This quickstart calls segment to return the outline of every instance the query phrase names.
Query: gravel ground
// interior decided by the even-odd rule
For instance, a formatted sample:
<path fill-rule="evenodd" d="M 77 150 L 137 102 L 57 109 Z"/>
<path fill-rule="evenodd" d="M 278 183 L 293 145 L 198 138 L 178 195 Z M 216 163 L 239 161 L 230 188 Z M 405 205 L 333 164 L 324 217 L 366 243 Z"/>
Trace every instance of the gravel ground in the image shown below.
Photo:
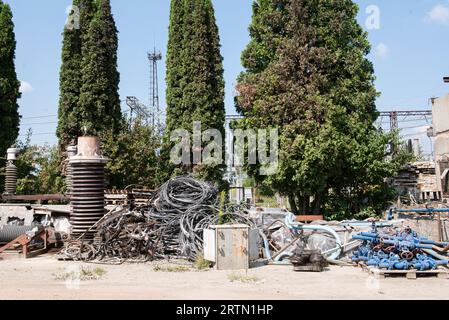
<path fill-rule="evenodd" d="M 391 278 L 380 280 L 375 280 L 362 270 L 355 267 L 331 267 L 324 273 L 295 273 L 290 266 L 263 266 L 249 270 L 247 274 L 243 271 L 239 272 L 210 270 L 206 271 L 186 270 L 177 263 L 169 265 L 165 262 L 141 264 L 107 265 L 84 264 L 58 261 L 53 256 L 42 256 L 34 259 L 8 259 L 0 260 L 0 300 L 17 299 L 41 299 L 45 300 L 72 299 L 85 299 L 90 300 L 103 299 L 172 300 L 176 299 L 187 300 L 210 300 L 214 299 L 231 300 L 255 299 L 270 300 L 285 299 L 289 300 L 330 299 L 356 300 L 363 299 L 391 300 L 402 299 L 449 299 L 449 280 L 434 278 L 420 278 L 416 280 L 408 280 L 404 278 Z M 76 280 L 80 270 L 87 270 L 87 277 L 106 271 L 95 280 Z"/>

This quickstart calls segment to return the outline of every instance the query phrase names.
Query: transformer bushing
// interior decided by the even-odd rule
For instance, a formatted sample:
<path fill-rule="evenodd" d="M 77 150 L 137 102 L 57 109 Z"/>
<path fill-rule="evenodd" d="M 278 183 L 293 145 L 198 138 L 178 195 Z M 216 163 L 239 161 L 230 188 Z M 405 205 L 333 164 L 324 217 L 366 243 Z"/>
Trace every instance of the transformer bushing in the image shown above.
<path fill-rule="evenodd" d="M 101 155 L 99 138 L 95 137 L 78 137 L 77 155 L 70 157 L 69 162 L 71 170 L 71 198 L 71 215 L 70 220 L 72 227 L 72 236 L 76 237 L 87 233 L 86 238 L 92 238 L 95 232 L 94 225 L 105 215 L 105 199 L 104 195 L 105 179 L 105 172 L 104 167 L 109 160 Z"/>
<path fill-rule="evenodd" d="M 15 148 L 9 148 L 7 151 L 7 161 L 8 161 L 7 165 L 5 169 L 5 187 L 4 194 L 9 195 L 13 195 L 16 193 L 17 183 L 17 167 L 12 162 L 16 160 L 16 156 L 18 152 L 19 151 Z"/>
<path fill-rule="evenodd" d="M 67 189 L 66 193 L 69 197 L 71 195 L 72 185 L 72 169 L 70 163 L 70 158 L 71 158 L 77 155 L 77 146 L 70 146 L 65 150 L 67 151 L 66 168 L 66 181 Z"/>

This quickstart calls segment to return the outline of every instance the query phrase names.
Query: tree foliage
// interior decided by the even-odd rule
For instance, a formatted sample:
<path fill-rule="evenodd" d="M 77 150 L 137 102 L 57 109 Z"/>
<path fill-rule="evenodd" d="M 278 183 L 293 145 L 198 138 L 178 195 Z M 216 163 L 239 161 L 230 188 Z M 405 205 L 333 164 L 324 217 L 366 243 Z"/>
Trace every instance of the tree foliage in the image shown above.
<path fill-rule="evenodd" d="M 32 133 L 29 131 L 25 141 L 18 141 L 17 146 L 19 150 L 17 161 L 15 163 L 18 169 L 17 193 L 21 195 L 40 194 L 58 194 L 65 192 L 65 182 L 59 173 L 59 151 L 57 146 L 51 147 L 47 145 L 43 146 L 32 145 L 30 142 Z"/>
<path fill-rule="evenodd" d="M 82 71 L 82 85 L 78 105 L 77 118 L 84 134 L 91 135 L 98 135 L 105 131 L 111 131 L 116 135 L 119 131 L 121 126 L 122 116 L 120 106 L 120 100 L 118 92 L 120 77 L 117 68 L 118 32 L 112 14 L 109 0 L 97 0 L 97 10 L 93 16 L 86 36 L 83 40 L 82 50 L 83 56 L 81 65 Z"/>
<path fill-rule="evenodd" d="M 79 12 L 75 9 L 72 10 L 70 17 L 73 20 L 71 24 L 64 27 L 62 52 L 62 62 L 60 72 L 60 92 L 57 135 L 59 139 L 59 146 L 61 151 L 65 150 L 66 146 L 70 145 L 78 136 L 82 135 L 82 130 L 78 113 L 78 104 L 82 83 L 82 71 L 81 67 L 82 59 L 82 47 L 83 39 L 87 37 L 87 33 L 95 10 L 94 0 L 73 0 L 73 8 L 77 8 Z M 79 25 L 75 24 L 77 18 L 79 18 Z"/>
<path fill-rule="evenodd" d="M 358 6 L 351 0 L 260 0 L 254 2 L 252 23 L 250 27 L 251 41 L 242 55 L 242 62 L 246 70 L 239 77 L 236 102 L 239 112 L 245 116 L 244 126 L 256 128 L 276 127 L 280 129 L 280 161 L 278 174 L 258 179 L 289 198 L 292 210 L 298 213 L 342 212 L 346 214 L 357 213 L 372 202 L 373 195 L 386 188 L 385 178 L 394 174 L 401 164 L 398 157 L 393 160 L 388 159 L 387 145 L 397 138 L 394 134 L 384 134 L 374 126 L 378 115 L 375 105 L 377 94 L 374 85 L 375 76 L 372 64 L 366 57 L 371 49 L 366 34 L 356 20 Z"/>
<path fill-rule="evenodd" d="M 0 157 L 4 157 L 6 151 L 15 141 L 18 135 L 20 119 L 17 100 L 20 96 L 19 88 L 21 83 L 18 81 L 14 63 L 15 55 L 16 43 L 14 31 L 14 25 L 12 19 L 12 12 L 9 5 L 0 0 Z M 0 161 L 0 167 L 4 167 L 4 161 Z"/>
<path fill-rule="evenodd" d="M 222 57 L 220 53 L 220 41 L 211 0 L 173 0 L 171 8 L 167 64 L 167 128 L 163 156 L 167 161 L 169 151 L 173 145 L 169 141 L 170 135 L 173 130 L 181 128 L 192 132 L 193 121 L 200 121 L 203 130 L 216 129 L 224 133 L 225 111 L 224 104 L 224 87 Z M 202 164 L 198 166 L 189 165 L 180 167 L 177 171 L 173 166 L 168 166 L 168 175 L 186 173 L 194 171 L 205 179 L 217 182 L 222 182 L 223 165 L 210 165 Z"/>
<path fill-rule="evenodd" d="M 120 100 L 118 92 L 120 79 L 117 67 L 118 32 L 113 17 L 109 0 L 75 0 L 74 5 L 80 8 L 80 29 L 69 29 L 65 28 L 64 33 L 60 87 L 60 100 L 58 134 L 61 148 L 66 146 L 80 135 L 98 135 L 105 131 L 111 131 L 117 134 L 121 125 L 122 117 L 120 107 Z"/>
<path fill-rule="evenodd" d="M 160 137 L 153 127 L 148 125 L 141 119 L 136 119 L 124 127 L 118 135 L 110 133 L 104 133 L 102 137 L 103 143 L 103 153 L 114 160 L 109 162 L 106 168 L 110 177 L 109 188 L 123 189 L 131 185 L 149 188 L 155 188 L 159 185 L 157 179 L 159 175 L 159 161 L 156 152 L 160 146 Z"/>

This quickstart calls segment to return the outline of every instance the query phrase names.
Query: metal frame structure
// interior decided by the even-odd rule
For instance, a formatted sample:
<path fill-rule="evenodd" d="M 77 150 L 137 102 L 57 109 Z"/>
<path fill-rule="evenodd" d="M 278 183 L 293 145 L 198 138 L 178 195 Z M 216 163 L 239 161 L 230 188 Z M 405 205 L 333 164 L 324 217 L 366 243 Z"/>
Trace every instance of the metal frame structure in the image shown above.
<path fill-rule="evenodd" d="M 410 121 L 410 120 L 415 121 L 419 121 L 423 120 L 429 123 L 429 117 L 432 118 L 432 110 L 420 110 L 418 111 L 388 111 L 380 112 L 380 119 L 381 123 L 384 118 L 389 118 L 390 124 L 390 130 L 395 130 L 399 129 L 399 122 Z"/>
<path fill-rule="evenodd" d="M 153 121 L 154 117 L 151 113 L 147 106 L 136 97 L 132 96 L 128 96 L 126 99 L 126 103 L 130 109 L 131 111 L 131 116 L 130 114 L 131 122 L 134 113 L 138 116 L 145 120 L 148 125 L 149 121 Z"/>
<path fill-rule="evenodd" d="M 150 65 L 150 75 L 149 98 L 149 105 L 152 110 L 153 115 L 152 119 L 152 123 L 153 127 L 155 126 L 160 127 L 160 113 L 159 94 L 158 89 L 159 91 L 158 80 L 158 61 L 162 61 L 162 54 L 154 48 L 153 52 L 148 52 L 148 58 Z"/>

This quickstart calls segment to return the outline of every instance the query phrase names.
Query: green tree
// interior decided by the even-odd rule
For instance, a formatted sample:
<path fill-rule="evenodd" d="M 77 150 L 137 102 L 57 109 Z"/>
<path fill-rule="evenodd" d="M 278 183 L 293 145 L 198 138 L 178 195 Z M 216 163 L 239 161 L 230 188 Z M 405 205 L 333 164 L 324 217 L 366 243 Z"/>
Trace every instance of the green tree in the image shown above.
<path fill-rule="evenodd" d="M 12 12 L 9 5 L 0 0 L 0 157 L 4 157 L 7 149 L 14 143 L 18 136 L 20 119 L 17 100 L 20 96 L 19 88 L 21 83 L 18 81 L 14 63 L 15 55 L 16 43 L 14 31 L 14 25 L 12 19 Z M 0 169 L 5 165 L 4 160 L 0 160 Z"/>
<path fill-rule="evenodd" d="M 167 88 L 166 92 L 167 112 L 166 129 L 168 133 L 178 128 L 179 119 L 185 111 L 182 104 L 183 89 L 182 86 L 183 73 L 182 52 L 184 45 L 184 37 L 183 33 L 184 29 L 184 13 L 183 0 L 172 0 L 171 5 L 169 32 L 169 38 L 168 42 L 166 64 L 167 64 L 166 73 L 166 78 Z"/>
<path fill-rule="evenodd" d="M 95 11 L 94 0 L 74 0 L 70 17 L 70 23 L 65 26 L 63 34 L 62 61 L 60 72 L 60 92 L 57 135 L 59 139 L 59 147 L 61 152 L 64 152 L 66 147 L 71 143 L 75 141 L 78 136 L 82 135 L 82 130 L 79 117 L 77 110 L 82 83 L 82 71 L 81 67 L 82 59 L 82 47 L 83 39 L 86 38 L 90 22 Z"/>
<path fill-rule="evenodd" d="M 166 133 L 163 137 L 163 142 L 160 157 L 160 165 L 161 169 L 157 178 L 160 184 L 164 183 L 174 173 L 175 167 L 170 161 L 170 151 L 174 145 L 170 140 L 170 133 L 180 127 L 180 120 L 184 111 L 182 100 L 183 91 L 182 84 L 183 73 L 182 52 L 184 45 L 184 0 L 171 0 L 168 47 L 167 45 L 166 72 L 166 82 L 167 86 L 166 91 L 166 113 L 167 111 L 165 131 Z"/>
<path fill-rule="evenodd" d="M 76 116 L 81 130 L 84 134 L 99 135 L 104 131 L 112 131 L 116 135 L 121 128 L 122 116 L 120 106 L 120 100 L 118 91 L 120 78 L 117 68 L 118 33 L 111 10 L 110 0 L 98 0 L 97 5 L 97 9 L 91 20 L 87 34 L 83 39 L 82 48 L 82 61 L 81 65 L 82 73 L 82 83 L 78 105 L 77 104 Z"/>
<path fill-rule="evenodd" d="M 57 146 L 53 147 L 47 146 L 37 146 L 30 143 L 32 132 L 29 131 L 24 141 L 18 141 L 17 146 L 19 153 L 15 164 L 18 170 L 17 193 L 21 195 L 38 194 L 56 194 L 63 193 L 65 189 L 65 181 L 59 174 L 59 151 Z"/>
<path fill-rule="evenodd" d="M 359 8 L 350 0 L 261 0 L 255 2 L 253 20 L 250 27 L 251 41 L 241 57 L 246 71 L 240 75 L 237 89 L 239 94 L 236 100 L 237 108 L 245 117 L 243 126 L 257 128 L 276 127 L 280 128 L 280 165 L 276 175 L 256 178 L 288 197 L 293 211 L 304 214 L 338 210 L 343 210 L 345 215 L 358 213 L 369 200 L 369 191 L 374 185 L 385 189 L 384 178 L 393 175 L 400 165 L 399 160 L 388 161 L 386 146 L 397 137 L 393 134 L 385 135 L 376 128 L 374 123 L 378 116 L 375 104 L 377 93 L 374 86 L 374 68 L 366 57 L 370 50 L 367 36 L 355 19 Z M 335 202 L 345 202 L 344 206 L 336 207 Z M 248 170 L 255 175 L 256 167 Z"/>
<path fill-rule="evenodd" d="M 203 130 L 212 129 L 220 130 L 224 136 L 225 111 L 224 104 L 224 87 L 222 57 L 220 53 L 220 41 L 213 6 L 211 0 L 199 0 L 183 1 L 172 0 L 167 66 L 167 135 L 164 140 L 169 142 L 169 136 L 172 130 L 179 128 L 185 129 L 192 133 L 193 121 L 200 121 Z M 175 174 L 197 172 L 201 178 L 219 183 L 222 183 L 223 165 L 201 163 L 203 164 L 197 166 L 191 165 L 184 166 L 169 173 L 170 175 Z M 164 154 L 167 156 L 167 149 Z"/>
<path fill-rule="evenodd" d="M 152 188 L 157 188 L 159 185 L 156 179 L 159 173 L 158 158 L 156 152 L 160 146 L 160 137 L 154 127 L 147 125 L 140 119 L 136 119 L 128 125 L 125 125 L 118 135 L 103 133 L 102 139 L 103 141 L 103 153 L 114 160 L 108 163 L 106 167 L 110 177 L 109 188 L 123 189 L 131 185 Z"/>

